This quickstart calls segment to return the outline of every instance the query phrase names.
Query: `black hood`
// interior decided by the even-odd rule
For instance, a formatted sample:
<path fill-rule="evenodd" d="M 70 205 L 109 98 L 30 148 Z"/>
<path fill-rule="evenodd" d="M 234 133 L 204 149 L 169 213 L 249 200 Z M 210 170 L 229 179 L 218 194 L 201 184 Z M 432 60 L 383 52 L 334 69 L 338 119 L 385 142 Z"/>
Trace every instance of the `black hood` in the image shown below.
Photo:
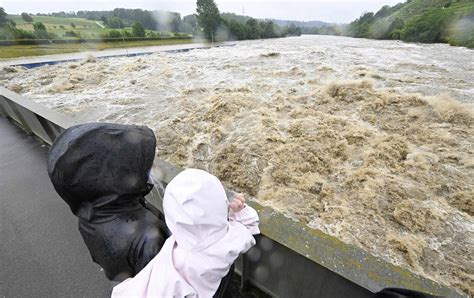
<path fill-rule="evenodd" d="M 150 186 L 147 182 L 150 170 L 152 166 L 155 153 L 156 141 L 153 131 L 147 127 L 131 125 L 124 125 L 104 123 L 91 123 L 71 127 L 59 136 L 55 141 L 49 152 L 48 161 L 48 173 L 57 192 L 69 206 L 72 212 L 80 218 L 89 221 L 104 221 L 111 220 L 123 210 L 129 211 L 139 207 L 139 200 L 151 190 Z"/>

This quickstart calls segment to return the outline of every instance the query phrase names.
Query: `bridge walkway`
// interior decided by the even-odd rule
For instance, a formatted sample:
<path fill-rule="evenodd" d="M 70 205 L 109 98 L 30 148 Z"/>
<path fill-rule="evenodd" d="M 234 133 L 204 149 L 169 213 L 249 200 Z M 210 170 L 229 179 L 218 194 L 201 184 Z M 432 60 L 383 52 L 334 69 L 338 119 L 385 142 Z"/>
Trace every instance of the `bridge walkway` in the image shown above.
<path fill-rule="evenodd" d="M 0 210 L 1 242 L 0 249 L 2 270 L 0 296 L 9 297 L 61 297 L 65 296 L 82 297 L 109 297 L 113 285 L 106 278 L 100 267 L 93 262 L 77 228 L 77 220 L 72 214 L 67 206 L 57 194 L 49 180 L 46 169 L 46 158 L 48 147 L 43 145 L 34 136 L 29 136 L 22 130 L 9 122 L 4 116 L 0 114 Z"/>

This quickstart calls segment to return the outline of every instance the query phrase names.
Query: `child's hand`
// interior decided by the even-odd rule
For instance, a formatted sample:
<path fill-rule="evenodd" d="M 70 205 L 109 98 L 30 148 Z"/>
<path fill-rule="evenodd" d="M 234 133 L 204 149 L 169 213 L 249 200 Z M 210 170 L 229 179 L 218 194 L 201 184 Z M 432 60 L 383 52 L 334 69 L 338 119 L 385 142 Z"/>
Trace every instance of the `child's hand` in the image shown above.
<path fill-rule="evenodd" d="M 230 209 L 235 213 L 236 213 L 242 210 L 245 206 L 245 199 L 242 193 L 236 193 L 232 201 L 229 205 L 229 209 Z"/>

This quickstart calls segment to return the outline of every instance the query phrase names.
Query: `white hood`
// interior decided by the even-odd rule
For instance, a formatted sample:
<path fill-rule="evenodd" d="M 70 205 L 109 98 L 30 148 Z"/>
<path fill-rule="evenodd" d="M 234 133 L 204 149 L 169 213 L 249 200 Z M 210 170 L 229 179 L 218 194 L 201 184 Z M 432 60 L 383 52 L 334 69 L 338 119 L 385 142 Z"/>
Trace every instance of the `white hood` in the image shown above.
<path fill-rule="evenodd" d="M 141 271 L 134 278 L 128 279 L 115 287 L 111 297 L 212 297 L 216 291 L 222 278 L 227 274 L 229 269 L 239 254 L 247 251 L 256 243 L 251 232 L 258 233 L 258 216 L 255 210 L 247 206 L 240 212 L 232 216 L 231 221 L 228 221 L 228 203 L 224 188 L 218 179 L 205 171 L 194 169 L 188 169 L 177 175 L 166 188 L 163 205 L 166 222 L 172 234 L 166 241 L 160 253 Z"/>
<path fill-rule="evenodd" d="M 213 244 L 227 233 L 228 225 L 228 203 L 225 191 L 219 180 L 215 177 L 204 171 L 196 169 L 188 169 L 176 176 L 168 185 L 165 192 L 163 207 L 167 224 L 170 230 L 175 237 L 179 246 L 187 250 L 198 251 L 204 249 Z"/>

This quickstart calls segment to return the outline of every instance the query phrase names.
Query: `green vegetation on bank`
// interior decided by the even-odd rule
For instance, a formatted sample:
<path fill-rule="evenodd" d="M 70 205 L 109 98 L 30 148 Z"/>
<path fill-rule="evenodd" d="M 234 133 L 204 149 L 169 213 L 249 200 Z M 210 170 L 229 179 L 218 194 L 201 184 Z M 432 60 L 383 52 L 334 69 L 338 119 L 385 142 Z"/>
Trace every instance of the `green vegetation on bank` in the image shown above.
<path fill-rule="evenodd" d="M 163 40 L 145 40 L 137 41 L 115 42 L 88 43 L 60 44 L 30 45 L 13 45 L 0 47 L 0 58 L 10 58 L 45 55 L 68 53 L 86 51 L 98 51 L 113 48 L 127 48 L 134 47 L 157 46 L 190 43 L 194 41 L 191 39 L 165 39 Z"/>
<path fill-rule="evenodd" d="M 24 17 L 19 15 L 5 15 L 5 21 L 0 22 L 0 40 L 47 39 L 95 39 L 118 38 L 143 37 L 157 38 L 188 37 L 192 36 L 189 34 L 165 31 L 164 32 L 153 30 L 145 30 L 142 24 L 138 22 L 132 23 L 130 27 L 124 27 L 121 29 L 110 28 L 103 25 L 101 21 L 96 21 L 77 18 L 67 18 L 48 16 L 30 16 L 33 21 L 29 22 L 25 21 Z M 4 10 L 0 7 L 0 14 Z"/>
<path fill-rule="evenodd" d="M 87 51 L 100 50 L 111 48 L 120 48 L 165 45 L 188 43 L 192 43 L 194 39 L 188 34 L 168 32 L 162 32 L 151 30 L 146 30 L 140 22 L 134 22 L 130 26 L 121 29 L 109 28 L 103 25 L 102 21 L 89 20 L 75 17 L 41 16 L 24 13 L 20 15 L 8 15 L 0 6 L 0 58 L 8 58 Z"/>
<path fill-rule="evenodd" d="M 179 13 L 118 8 L 110 11 L 92 11 L 62 12 L 32 15 L 25 12 L 20 15 L 8 15 L 0 6 L 0 40 L 29 40 L 48 39 L 54 42 L 62 40 L 73 40 L 82 42 L 99 39 L 110 42 L 119 39 L 126 41 L 136 38 L 155 39 L 180 37 L 205 37 L 212 41 L 257 39 L 314 34 L 339 35 L 361 38 L 382 39 L 397 39 L 410 42 L 437 43 L 441 42 L 453 45 L 474 48 L 474 0 L 411 0 L 392 6 L 385 6 L 375 13 L 369 12 L 347 25 L 331 24 L 320 22 L 299 22 L 285 21 L 259 20 L 230 13 L 221 13 L 213 0 L 197 0 L 197 13 L 182 17 Z"/>
<path fill-rule="evenodd" d="M 376 13 L 369 12 L 364 14 L 359 18 L 349 24 L 345 30 L 344 35 L 361 38 L 382 39 L 397 39 L 410 42 L 435 43 L 446 43 L 457 46 L 465 46 L 470 48 L 474 48 L 474 1 L 470 0 L 409 0 L 404 3 L 398 4 L 392 7 L 388 6 L 384 6 Z"/>
<path fill-rule="evenodd" d="M 117 39 L 130 40 L 137 38 L 156 39 L 169 38 L 206 37 L 212 41 L 238 40 L 283 37 L 288 36 L 301 35 L 301 29 L 292 24 L 288 26 L 278 26 L 273 21 L 265 20 L 258 20 L 233 14 L 221 14 L 213 0 L 197 0 L 197 14 L 189 15 L 182 18 L 178 13 L 137 9 L 129 9 L 117 8 L 112 11 L 82 11 L 65 13 L 65 12 L 32 15 L 25 12 L 20 15 L 7 15 L 3 8 L 0 8 L 0 45 L 23 44 L 33 44 L 40 40 L 49 40 L 53 43 L 60 43 L 64 40 L 75 42 L 86 42 L 101 39 L 105 41 L 113 41 Z"/>

